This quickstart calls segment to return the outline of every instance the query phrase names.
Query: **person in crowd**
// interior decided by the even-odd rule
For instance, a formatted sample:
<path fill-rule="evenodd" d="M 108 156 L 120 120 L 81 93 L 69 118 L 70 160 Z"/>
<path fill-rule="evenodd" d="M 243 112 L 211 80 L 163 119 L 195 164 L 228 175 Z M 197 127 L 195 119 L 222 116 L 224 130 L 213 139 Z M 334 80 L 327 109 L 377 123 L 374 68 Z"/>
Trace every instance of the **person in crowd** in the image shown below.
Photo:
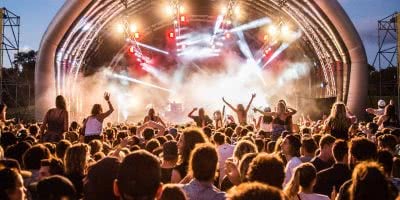
<path fill-rule="evenodd" d="M 64 160 L 65 170 L 65 174 L 67 178 L 71 181 L 76 189 L 77 193 L 77 195 L 80 199 L 83 195 L 83 180 L 86 175 L 87 171 L 88 163 L 90 156 L 90 147 L 86 144 L 82 143 L 78 143 L 71 146 L 71 147 L 67 149 Z"/>
<path fill-rule="evenodd" d="M 326 135 L 322 137 L 319 143 L 319 155 L 312 159 L 311 162 L 313 164 L 317 171 L 318 172 L 324 169 L 331 167 L 334 163 L 332 152 L 332 148 L 334 143 L 336 139 L 332 136 L 330 135 Z"/>
<path fill-rule="evenodd" d="M 204 108 L 199 108 L 201 109 L 196 108 L 192 108 L 194 109 L 188 114 L 188 117 L 194 120 L 197 126 L 197 127 L 202 128 L 210 124 L 212 124 L 212 121 L 208 115 L 206 115 Z M 193 113 L 198 110 L 198 116 L 194 116 Z"/>
<path fill-rule="evenodd" d="M 84 199 L 89 200 L 117 200 L 113 193 L 113 185 L 114 181 L 117 177 L 118 170 L 121 163 L 118 158 L 114 157 L 105 157 L 93 165 L 89 167 L 87 175 L 84 181 Z"/>
<path fill-rule="evenodd" d="M 394 200 L 398 196 L 398 192 L 393 194 L 389 186 L 389 184 L 380 165 L 374 162 L 364 162 L 357 165 L 354 170 L 352 176 L 352 182 L 349 188 L 350 194 L 350 199 L 355 200 L 374 200 L 378 199 L 387 200 Z"/>
<path fill-rule="evenodd" d="M 205 143 L 197 145 L 190 157 L 189 174 L 194 177 L 189 183 L 184 185 L 183 188 L 189 199 L 204 200 L 212 199 L 217 200 L 225 200 L 225 193 L 221 191 L 213 185 L 215 177 L 217 170 L 218 159 L 218 155 L 215 147 L 210 144 Z"/>
<path fill-rule="evenodd" d="M 290 198 L 288 199 L 299 200 L 307 199 L 318 200 L 327 200 L 331 199 L 328 196 L 315 193 L 313 191 L 314 186 L 316 182 L 316 175 L 317 173 L 315 168 L 312 164 L 308 163 L 304 163 L 295 168 L 294 174 L 291 179 L 289 183 L 286 186 L 284 190 L 285 194 Z"/>
<path fill-rule="evenodd" d="M 333 136 L 338 139 L 342 139 L 347 141 L 349 139 L 348 132 L 350 126 L 351 126 L 352 122 L 351 117 L 350 119 L 347 115 L 346 105 L 344 103 L 340 102 L 336 102 L 332 107 L 330 115 L 326 121 L 324 128 L 324 133 L 329 133 Z"/>
<path fill-rule="evenodd" d="M 36 198 L 34 199 L 41 200 L 73 200 L 78 199 L 77 196 L 75 188 L 71 181 L 66 178 L 62 176 L 57 175 L 53 175 L 45 178 L 42 180 L 38 182 L 36 190 Z"/>
<path fill-rule="evenodd" d="M 315 157 L 315 153 L 317 149 L 317 146 L 313 138 L 309 137 L 303 137 L 301 141 L 301 146 L 300 150 L 301 154 L 300 160 L 303 162 L 309 162 Z"/>
<path fill-rule="evenodd" d="M 266 132 L 267 133 L 272 133 L 272 124 L 273 120 L 272 116 L 262 115 L 264 116 L 260 116 L 257 122 L 256 126 L 257 130 L 261 130 Z M 271 112 L 271 108 L 269 107 L 267 107 L 262 110 L 266 113 L 267 113 Z"/>
<path fill-rule="evenodd" d="M 59 141 L 56 145 L 56 150 L 55 148 L 56 153 L 56 157 L 62 160 L 64 159 L 65 153 L 68 148 L 72 146 L 71 142 L 67 140 L 63 140 Z"/>
<path fill-rule="evenodd" d="M 186 200 L 188 199 L 186 195 L 182 189 L 176 184 L 164 184 L 162 188 L 162 193 L 159 199 L 160 200 Z"/>
<path fill-rule="evenodd" d="M 39 174 L 39 178 L 37 179 L 41 180 L 52 175 L 64 175 L 64 168 L 63 164 L 61 160 L 57 158 L 52 158 L 48 159 L 45 159 L 41 160 L 40 165 Z"/>
<path fill-rule="evenodd" d="M 279 189 L 275 187 L 260 183 L 256 182 L 249 182 L 247 183 L 243 183 L 236 187 L 235 187 L 228 191 L 227 195 L 227 200 L 263 200 L 267 199 L 274 200 L 285 200 L 286 198 L 283 192 Z"/>
<path fill-rule="evenodd" d="M 351 178 L 351 172 L 348 166 L 348 144 L 343 140 L 336 140 L 332 148 L 333 155 L 335 163 L 332 167 L 322 170 L 317 173 L 317 182 L 313 190 L 317 193 L 326 195 L 330 196 L 333 190 L 338 190 L 343 183 Z"/>
<path fill-rule="evenodd" d="M 256 94 L 252 94 L 251 100 L 249 102 L 246 107 L 245 109 L 243 105 L 244 104 L 238 104 L 236 108 L 231 105 L 231 104 L 226 101 L 224 97 L 222 99 L 224 103 L 236 113 L 238 120 L 239 124 L 242 125 L 247 125 L 247 114 L 253 101 L 256 96 Z"/>
<path fill-rule="evenodd" d="M 208 141 L 207 137 L 205 135 L 201 129 L 186 129 L 180 136 L 178 142 L 178 152 L 180 156 L 177 166 L 173 169 L 171 177 L 171 183 L 178 183 L 187 175 L 190 155 L 196 144 L 201 143 L 207 143 Z"/>
<path fill-rule="evenodd" d="M 104 119 L 111 115 L 111 114 L 114 110 L 113 106 L 110 100 L 110 93 L 105 92 L 107 93 L 104 94 L 104 98 L 107 102 L 109 107 L 108 111 L 104 112 L 103 113 L 102 106 L 99 104 L 94 104 L 91 111 L 91 115 L 84 120 L 83 130 L 84 134 L 83 133 L 85 143 L 88 143 L 93 140 L 96 139 L 102 140 L 101 136 L 102 136 L 103 123 Z"/>
<path fill-rule="evenodd" d="M 285 168 L 285 177 L 283 185 L 285 187 L 292 177 L 294 172 L 294 169 L 302 163 L 300 159 L 300 153 L 301 143 L 298 137 L 297 137 L 293 135 L 289 135 L 284 138 L 284 139 L 281 145 L 282 152 L 286 160 L 288 161 Z"/>
<path fill-rule="evenodd" d="M 224 126 L 224 122 L 223 119 L 224 115 L 225 114 L 221 113 L 222 112 L 218 110 L 213 113 L 214 122 L 215 122 L 214 126 L 216 130 L 217 130 L 223 127 Z M 223 111 L 225 109 L 224 107 Z"/>
<path fill-rule="evenodd" d="M 356 165 L 364 161 L 373 161 L 376 159 L 377 155 L 377 148 L 375 144 L 369 140 L 365 138 L 355 138 L 351 140 L 349 151 L 348 161 L 351 169 L 354 169 Z M 350 179 L 342 184 L 337 195 L 337 200 L 349 200 L 350 198 L 349 190 L 351 183 L 352 185 L 352 180 Z"/>
<path fill-rule="evenodd" d="M 132 153 L 131 153 L 124 158 L 118 170 L 117 177 L 114 182 L 114 193 L 116 197 L 122 200 L 131 199 L 155 199 L 158 190 L 160 192 L 161 182 L 161 170 L 160 166 L 159 159 L 150 153 L 144 150 L 138 150 Z"/>
<path fill-rule="evenodd" d="M 175 167 L 178 160 L 178 147 L 176 142 L 174 141 L 168 141 L 163 144 L 162 150 L 161 169 L 161 179 L 162 183 L 166 184 L 171 182 L 172 172 Z"/>
<path fill-rule="evenodd" d="M 162 124 L 165 128 L 166 126 L 166 125 L 160 117 L 156 115 L 154 108 L 150 108 L 148 112 L 148 114 L 144 119 L 144 123 L 147 123 L 145 122 L 151 121 Z"/>
<path fill-rule="evenodd" d="M 26 195 L 26 188 L 24 187 L 24 183 L 21 175 L 17 170 L 8 168 L 3 168 L 5 169 L 0 170 L 0 199 L 5 200 L 25 200 L 27 196 Z"/>
<path fill-rule="evenodd" d="M 42 144 L 38 144 L 33 146 L 24 153 L 23 158 L 23 163 L 24 169 L 29 171 L 33 174 L 28 178 L 24 179 L 25 186 L 28 187 L 31 183 L 36 182 L 39 180 L 40 174 L 39 172 L 41 164 L 41 160 L 44 159 L 49 159 L 51 155 L 50 151 Z"/>
<path fill-rule="evenodd" d="M 279 101 L 276 108 L 276 112 L 264 112 L 260 110 L 255 108 L 254 111 L 259 112 L 265 116 L 271 116 L 273 117 L 272 124 L 272 140 L 276 141 L 282 133 L 284 131 L 292 132 L 291 126 L 292 124 L 292 117 L 297 111 L 294 109 L 286 107 L 286 103 L 283 101 Z"/>
<path fill-rule="evenodd" d="M 383 168 L 385 175 L 390 182 L 391 182 L 390 185 L 391 186 L 395 187 L 399 192 L 400 190 L 400 179 L 396 177 L 394 177 L 392 172 L 393 168 L 394 161 L 393 156 L 388 150 L 379 150 L 377 156 L 377 163 L 378 163 L 383 166 Z"/>
<path fill-rule="evenodd" d="M 226 135 L 220 132 L 216 132 L 213 136 L 213 140 L 216 146 L 218 154 L 219 170 L 219 182 L 220 184 L 222 180 L 226 174 L 225 173 L 224 166 L 225 162 L 228 158 L 232 157 L 234 150 L 234 146 L 226 143 Z"/>
<path fill-rule="evenodd" d="M 264 183 L 281 189 L 284 183 L 285 175 L 285 167 L 283 161 L 279 157 L 275 155 L 271 155 L 264 153 L 259 153 L 251 162 L 249 168 L 247 171 L 247 180 L 250 182 L 259 182 Z M 268 176 L 265 175 L 268 174 Z"/>
<path fill-rule="evenodd" d="M 40 129 L 42 137 L 42 140 L 48 142 L 57 142 L 63 139 L 63 133 L 68 131 L 68 124 L 69 126 L 68 117 L 68 113 L 65 98 L 61 95 L 60 95 L 56 97 L 56 108 L 51 108 L 53 109 L 48 110 L 44 118 L 43 123 Z"/>
<path fill-rule="evenodd" d="M 372 114 L 377 117 L 378 117 L 378 118 L 384 114 L 385 106 L 386 106 L 386 102 L 384 100 L 380 99 L 377 103 L 378 107 L 377 109 L 371 108 L 367 108 L 366 111 L 367 113 Z"/>
<path fill-rule="evenodd" d="M 377 124 L 378 125 L 380 130 L 384 129 L 385 128 L 392 128 L 392 129 L 400 127 L 400 123 L 397 115 L 395 109 L 394 105 L 390 104 L 385 107 L 385 109 L 384 114 L 379 117 Z"/>

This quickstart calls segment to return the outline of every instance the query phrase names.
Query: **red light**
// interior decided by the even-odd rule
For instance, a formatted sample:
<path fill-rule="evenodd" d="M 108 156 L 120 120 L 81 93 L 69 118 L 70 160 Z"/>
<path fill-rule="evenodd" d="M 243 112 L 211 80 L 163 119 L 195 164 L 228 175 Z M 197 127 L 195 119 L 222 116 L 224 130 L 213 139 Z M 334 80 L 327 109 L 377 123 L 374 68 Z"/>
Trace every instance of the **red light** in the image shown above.
<path fill-rule="evenodd" d="M 140 34 L 137 32 L 135 32 L 134 35 L 135 39 L 139 39 L 140 38 Z"/>
<path fill-rule="evenodd" d="M 169 32 L 168 36 L 171 38 L 174 38 L 175 37 L 175 33 L 173 32 Z"/>
<path fill-rule="evenodd" d="M 181 22 L 186 22 L 186 17 L 185 16 L 181 16 L 180 19 Z"/>
<path fill-rule="evenodd" d="M 133 54 L 135 50 L 133 46 L 132 45 L 129 49 L 129 52 Z"/>

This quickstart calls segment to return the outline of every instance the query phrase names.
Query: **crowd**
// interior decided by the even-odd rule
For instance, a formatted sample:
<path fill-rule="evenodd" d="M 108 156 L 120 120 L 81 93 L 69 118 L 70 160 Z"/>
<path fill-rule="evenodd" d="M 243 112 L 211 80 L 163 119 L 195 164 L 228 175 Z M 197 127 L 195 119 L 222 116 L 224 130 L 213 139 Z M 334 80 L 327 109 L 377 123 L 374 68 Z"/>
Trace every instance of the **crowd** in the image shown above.
<path fill-rule="evenodd" d="M 378 109 L 368 108 L 365 111 L 375 116 L 374 120 L 369 122 L 358 120 L 342 102 L 335 102 L 329 115 L 319 120 L 314 120 L 302 115 L 295 121 L 293 117 L 297 112 L 283 100 L 279 101 L 275 108 L 253 109 L 260 115 L 258 119 L 248 119 L 248 112 L 256 95 L 252 95 L 250 102 L 244 107 L 241 103 L 235 107 L 223 98 L 223 102 L 237 115 L 235 119 L 225 117 L 224 111 L 215 111 L 210 118 L 204 108 L 195 108 L 187 115 L 194 123 L 171 125 L 167 125 L 152 107 L 142 121 L 137 123 L 104 123 L 114 110 L 109 92 L 104 94 L 104 99 L 108 105 L 108 110 L 104 111 L 100 103 L 93 105 L 90 115 L 81 123 L 69 120 L 67 106 L 63 96 L 57 96 L 55 108 L 49 109 L 42 123 L 19 124 L 6 119 L 6 105 L 1 105 L 0 168 L 0 199 L 9 200 L 35 199 L 42 200 L 71 200 L 75 199 L 102 200 L 148 200 L 152 199 L 169 200 L 201 200 L 220 199 L 241 200 L 245 199 L 300 200 L 324 200 L 328 199 L 349 200 L 392 200 L 399 199 L 400 179 L 400 161 L 399 148 L 400 126 L 393 102 L 386 104 L 382 99 L 378 103 Z"/>

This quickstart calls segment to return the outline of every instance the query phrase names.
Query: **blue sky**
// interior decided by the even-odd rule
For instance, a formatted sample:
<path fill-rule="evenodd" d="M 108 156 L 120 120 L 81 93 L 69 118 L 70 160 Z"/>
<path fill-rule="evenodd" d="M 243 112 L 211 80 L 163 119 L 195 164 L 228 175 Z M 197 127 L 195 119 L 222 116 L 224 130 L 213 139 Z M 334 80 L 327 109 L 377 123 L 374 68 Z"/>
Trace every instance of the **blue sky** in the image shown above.
<path fill-rule="evenodd" d="M 21 27 L 20 46 L 22 49 L 27 48 L 37 50 L 39 46 L 41 38 L 51 20 L 65 1 L 66 0 L 0 0 L 0 6 L 5 7 L 20 16 L 21 16 Z M 377 51 L 377 21 L 397 11 L 400 11 L 400 0 L 338 0 L 342 5 L 352 20 L 360 34 L 364 43 L 370 63 L 372 63 Z"/>

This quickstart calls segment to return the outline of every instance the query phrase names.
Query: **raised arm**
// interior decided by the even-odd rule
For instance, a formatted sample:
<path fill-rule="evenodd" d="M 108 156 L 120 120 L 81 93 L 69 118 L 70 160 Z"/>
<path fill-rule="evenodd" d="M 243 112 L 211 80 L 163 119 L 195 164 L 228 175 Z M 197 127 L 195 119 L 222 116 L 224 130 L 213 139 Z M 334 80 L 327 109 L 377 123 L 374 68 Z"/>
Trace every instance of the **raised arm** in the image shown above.
<path fill-rule="evenodd" d="M 64 114 L 64 132 L 67 132 L 68 131 L 69 123 L 69 118 L 68 111 L 65 111 Z"/>
<path fill-rule="evenodd" d="M 112 103 L 111 105 L 110 97 L 110 93 L 105 92 L 104 97 L 104 98 L 107 102 L 109 107 L 109 110 L 103 113 L 99 114 L 99 117 L 101 121 L 103 120 L 110 115 L 111 115 L 111 114 L 114 110 Z"/>
<path fill-rule="evenodd" d="M 223 102 L 230 108 L 234 111 L 237 112 L 237 110 L 229 103 L 223 98 L 225 97 L 222 97 Z"/>
<path fill-rule="evenodd" d="M 49 111 L 48 110 L 45 116 L 42 124 L 40 128 L 40 134 L 43 134 L 47 126 L 48 120 Z"/>
<path fill-rule="evenodd" d="M 297 110 L 296 110 L 292 108 L 288 107 L 287 109 L 290 115 L 293 115 L 297 113 Z"/>
<path fill-rule="evenodd" d="M 276 112 L 265 112 L 257 108 L 253 108 L 254 113 L 255 112 L 258 112 L 264 115 L 265 116 L 276 116 Z"/>
<path fill-rule="evenodd" d="M 158 119 L 161 124 L 165 127 L 168 127 L 166 125 L 160 117 L 158 115 Z"/>
<path fill-rule="evenodd" d="M 255 92 L 254 94 L 253 92 L 251 99 L 248 104 L 245 111 L 247 112 L 249 109 L 252 103 L 252 102 L 256 96 Z"/>
<path fill-rule="evenodd" d="M 193 114 L 197 109 L 198 108 L 193 108 L 193 109 L 188 115 L 188 117 L 193 119 Z"/>

